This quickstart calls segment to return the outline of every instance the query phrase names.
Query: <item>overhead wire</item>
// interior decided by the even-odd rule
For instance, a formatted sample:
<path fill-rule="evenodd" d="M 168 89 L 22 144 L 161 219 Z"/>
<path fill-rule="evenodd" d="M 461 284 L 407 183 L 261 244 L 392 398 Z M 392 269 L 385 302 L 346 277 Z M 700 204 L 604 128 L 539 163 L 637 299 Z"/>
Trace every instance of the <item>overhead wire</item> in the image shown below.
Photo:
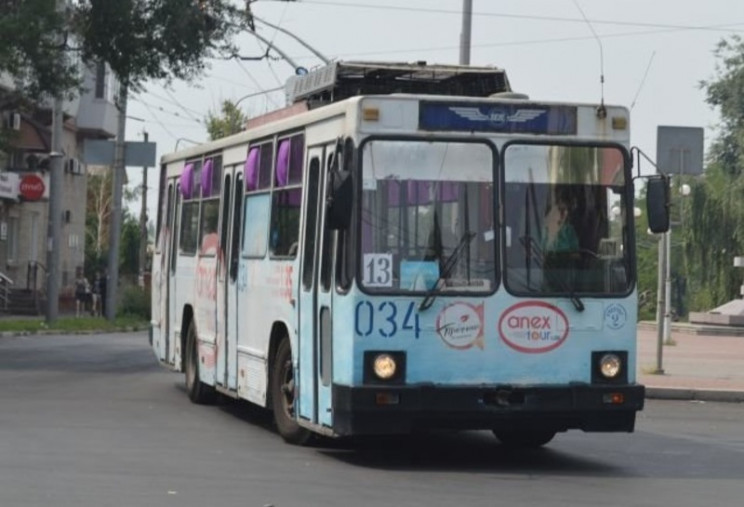
<path fill-rule="evenodd" d="M 544 44 L 548 44 L 564 42 L 572 42 L 590 40 L 596 38 L 593 36 L 586 36 L 562 37 L 557 38 L 510 41 L 480 44 L 473 44 L 472 48 L 486 48 Z M 416 53 L 441 51 L 456 49 L 460 47 L 455 45 L 448 46 L 438 46 L 434 47 L 401 49 L 394 50 L 361 52 L 338 54 L 338 58 L 382 55 L 387 55 L 418 52 Z M 670 29 L 652 30 L 646 30 L 627 32 L 620 32 L 601 35 L 603 39 L 651 35 L 667 33 L 689 31 L 689 29 L 678 28 Z M 296 57 L 299 59 L 308 59 L 312 57 Z M 713 26 L 723 26 L 721 25 L 710 25 Z"/>
<path fill-rule="evenodd" d="M 338 2 L 322 0 L 303 0 L 303 4 L 327 5 L 336 7 L 359 8 L 382 10 L 390 10 L 414 12 L 424 12 L 438 14 L 449 14 L 461 16 L 462 10 L 418 7 L 409 7 L 397 5 L 381 4 L 373 4 Z M 601 24 L 621 26 L 630 26 L 652 28 L 665 28 L 718 31 L 730 31 L 721 26 L 740 26 L 744 23 L 732 23 L 724 25 L 703 26 L 691 25 L 678 25 L 632 21 L 602 20 L 588 20 L 594 24 Z M 542 21 L 579 23 L 586 23 L 585 19 L 554 16 L 546 16 L 472 11 L 473 16 Z"/>

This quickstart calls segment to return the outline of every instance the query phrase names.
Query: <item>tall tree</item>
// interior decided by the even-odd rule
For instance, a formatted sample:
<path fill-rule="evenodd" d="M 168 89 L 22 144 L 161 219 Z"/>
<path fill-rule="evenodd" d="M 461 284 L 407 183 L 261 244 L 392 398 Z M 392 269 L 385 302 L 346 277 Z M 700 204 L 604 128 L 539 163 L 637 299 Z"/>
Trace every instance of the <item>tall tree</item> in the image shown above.
<path fill-rule="evenodd" d="M 720 43 L 714 53 L 718 61 L 713 79 L 700 83 L 706 94 L 706 102 L 718 110 L 721 119 L 718 136 L 709 148 L 705 177 L 692 183 L 691 195 L 684 204 L 684 226 L 683 230 L 685 266 L 689 282 L 687 291 L 691 298 L 690 307 L 694 310 L 707 310 L 737 297 L 742 278 L 741 270 L 733 267 L 733 256 L 744 254 L 744 176 L 741 171 L 744 166 L 744 43 L 740 37 L 733 37 Z"/>
<path fill-rule="evenodd" d="M 76 8 L 75 27 L 82 41 L 82 54 L 85 61 L 106 61 L 119 79 L 120 89 L 117 104 L 119 111 L 118 135 L 115 150 L 109 258 L 109 273 L 107 317 L 113 318 L 118 286 L 119 252 L 122 219 L 121 194 L 123 185 L 125 120 L 129 92 L 139 90 L 148 79 L 159 79 L 168 82 L 174 79 L 192 79 L 205 69 L 206 59 L 221 52 L 236 53 L 230 42 L 233 35 L 243 27 L 244 14 L 227 0 L 82 0 Z"/>
<path fill-rule="evenodd" d="M 57 38 L 65 23 L 64 17 L 56 11 L 55 0 L 0 0 L 0 73 L 8 73 L 17 85 L 13 93 L 16 99 L 37 100 L 43 93 L 51 96 L 58 92 L 68 91 L 78 83 L 78 74 L 75 62 L 61 58 L 62 51 L 70 48 L 66 40 L 61 43 Z"/>
<path fill-rule="evenodd" d="M 57 36 L 62 33 L 65 19 L 55 8 L 55 0 L 0 0 L 0 74 L 9 79 L 12 89 L 0 90 L 0 111 L 7 110 L 21 111 L 29 109 L 31 104 L 38 102 L 42 97 L 51 97 L 58 93 L 69 93 L 75 90 L 79 82 L 79 75 L 76 60 L 72 58 L 63 58 L 65 52 L 71 48 L 67 40 L 60 41 Z M 16 136 L 15 132 L 0 125 L 0 152 L 4 151 Z"/>
<path fill-rule="evenodd" d="M 221 111 L 221 116 L 210 111 L 206 119 L 206 125 L 210 140 L 216 140 L 240 132 L 245 129 L 248 116 L 230 100 L 226 100 L 222 102 Z"/>

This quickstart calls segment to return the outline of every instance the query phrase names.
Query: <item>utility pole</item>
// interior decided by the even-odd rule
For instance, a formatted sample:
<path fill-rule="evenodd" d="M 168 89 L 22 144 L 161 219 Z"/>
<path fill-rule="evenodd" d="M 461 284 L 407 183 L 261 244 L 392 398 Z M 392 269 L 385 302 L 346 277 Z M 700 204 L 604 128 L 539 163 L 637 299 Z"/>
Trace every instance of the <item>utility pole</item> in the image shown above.
<path fill-rule="evenodd" d="M 63 99 L 61 93 L 57 93 L 53 101 L 52 132 L 50 162 L 49 217 L 48 222 L 47 255 L 47 297 L 46 322 L 50 324 L 55 322 L 58 317 L 59 295 L 59 259 L 61 243 L 61 210 L 63 158 Z M 65 0 L 56 0 L 56 9 L 58 13 L 64 13 L 65 7 Z M 65 57 L 64 53 L 61 49 L 59 58 L 63 63 Z M 58 40 L 64 41 L 64 33 L 58 33 Z"/>
<path fill-rule="evenodd" d="M 105 317 L 110 321 L 115 320 L 116 312 L 119 277 L 119 250 L 122 214 L 122 198 L 125 173 L 125 145 L 126 115 L 128 95 L 128 86 L 126 82 L 120 83 L 120 90 L 118 102 L 118 123 L 113 172 L 111 217 L 108 262 L 108 271 L 107 292 Z"/>
<path fill-rule="evenodd" d="M 141 281 L 142 287 L 145 287 L 145 274 L 146 252 L 148 239 L 147 228 L 147 179 L 148 167 L 143 167 L 142 196 L 140 218 L 140 229 L 141 235 L 140 239 L 139 262 L 139 276 Z M 149 142 L 149 134 L 145 131 L 143 133 L 145 142 Z"/>
<path fill-rule="evenodd" d="M 462 28 L 460 42 L 460 54 L 459 63 L 462 65 L 469 65 L 470 63 L 471 40 L 472 22 L 472 0 L 463 0 L 463 5 Z"/>

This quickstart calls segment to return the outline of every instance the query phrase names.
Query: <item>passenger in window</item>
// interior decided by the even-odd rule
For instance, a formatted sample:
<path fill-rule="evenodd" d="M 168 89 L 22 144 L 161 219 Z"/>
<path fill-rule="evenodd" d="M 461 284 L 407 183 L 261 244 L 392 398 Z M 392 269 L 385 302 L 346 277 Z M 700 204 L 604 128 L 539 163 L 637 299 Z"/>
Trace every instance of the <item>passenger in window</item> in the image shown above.
<path fill-rule="evenodd" d="M 573 226 L 570 222 L 572 207 L 570 199 L 566 193 L 562 193 L 556 192 L 554 200 L 549 206 L 545 214 L 543 238 L 542 239 L 542 247 L 544 252 L 574 252 L 579 250 L 579 242 L 577 234 Z"/>

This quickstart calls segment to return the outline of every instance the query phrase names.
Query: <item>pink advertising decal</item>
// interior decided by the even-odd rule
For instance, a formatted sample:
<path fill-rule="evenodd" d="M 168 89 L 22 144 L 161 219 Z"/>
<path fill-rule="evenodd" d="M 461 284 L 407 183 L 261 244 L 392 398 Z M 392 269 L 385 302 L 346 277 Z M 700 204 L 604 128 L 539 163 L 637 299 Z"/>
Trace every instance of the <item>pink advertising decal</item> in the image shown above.
<path fill-rule="evenodd" d="M 569 322 L 563 311 L 553 305 L 540 301 L 526 301 L 511 306 L 503 313 L 499 320 L 498 328 L 501 339 L 512 349 L 525 353 L 544 353 L 555 349 L 562 345 L 568 336 L 569 328 Z"/>

